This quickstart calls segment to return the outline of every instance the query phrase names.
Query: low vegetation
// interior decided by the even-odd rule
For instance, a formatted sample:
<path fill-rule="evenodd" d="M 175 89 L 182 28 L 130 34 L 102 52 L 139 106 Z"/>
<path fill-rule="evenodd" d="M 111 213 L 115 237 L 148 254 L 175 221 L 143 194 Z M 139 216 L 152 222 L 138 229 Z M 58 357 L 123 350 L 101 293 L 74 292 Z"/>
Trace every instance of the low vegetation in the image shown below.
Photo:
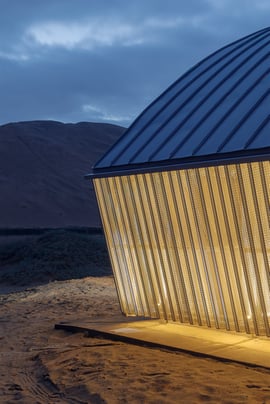
<path fill-rule="evenodd" d="M 52 230 L 41 235 L 29 238 L 29 236 L 13 242 L 11 237 L 7 238 L 11 240 L 0 246 L 0 283 L 5 283 L 17 285 L 28 285 L 30 280 L 32 284 L 40 284 L 57 280 L 64 280 L 80 278 L 88 276 L 104 276 L 112 274 L 105 241 L 103 234 L 88 234 L 65 230 Z"/>

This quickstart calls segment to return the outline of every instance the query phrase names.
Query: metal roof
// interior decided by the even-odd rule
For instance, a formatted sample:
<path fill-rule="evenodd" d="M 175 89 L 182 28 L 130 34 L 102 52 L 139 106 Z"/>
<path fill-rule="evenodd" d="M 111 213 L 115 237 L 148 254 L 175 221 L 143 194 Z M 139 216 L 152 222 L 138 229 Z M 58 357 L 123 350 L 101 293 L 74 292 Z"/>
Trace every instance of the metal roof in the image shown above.
<path fill-rule="evenodd" d="M 263 152 L 270 153 L 270 28 L 266 28 L 234 42 L 220 49 L 200 62 L 184 74 L 144 110 L 113 147 L 98 161 L 94 167 L 93 173 L 103 172 L 124 171 L 129 169 L 138 170 L 165 165 L 173 165 L 182 161 L 201 162 L 207 160 L 217 160 L 230 157 L 255 155 Z"/>

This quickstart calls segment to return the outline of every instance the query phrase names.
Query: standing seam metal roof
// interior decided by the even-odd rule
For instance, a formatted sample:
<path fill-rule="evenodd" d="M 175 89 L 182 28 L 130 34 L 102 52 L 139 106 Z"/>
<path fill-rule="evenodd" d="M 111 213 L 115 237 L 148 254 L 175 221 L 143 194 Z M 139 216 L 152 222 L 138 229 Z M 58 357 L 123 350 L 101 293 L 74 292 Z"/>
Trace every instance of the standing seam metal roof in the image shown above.
<path fill-rule="evenodd" d="M 112 169 L 130 166 L 152 165 L 167 161 L 173 163 L 182 159 L 193 158 L 201 158 L 205 156 L 220 156 L 238 152 L 247 154 L 262 149 L 270 150 L 270 114 L 269 110 L 270 102 L 270 28 L 266 28 L 234 42 L 222 48 L 201 61 L 182 76 L 145 109 L 118 141 L 97 163 L 94 168 L 94 172 L 108 168 Z"/>

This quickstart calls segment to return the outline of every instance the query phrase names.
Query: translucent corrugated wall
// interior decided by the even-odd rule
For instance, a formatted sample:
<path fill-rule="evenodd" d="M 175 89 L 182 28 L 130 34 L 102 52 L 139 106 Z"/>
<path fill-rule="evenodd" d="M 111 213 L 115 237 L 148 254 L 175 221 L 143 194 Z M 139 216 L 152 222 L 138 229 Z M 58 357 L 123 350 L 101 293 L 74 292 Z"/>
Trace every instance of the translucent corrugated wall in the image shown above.
<path fill-rule="evenodd" d="M 164 319 L 177 322 L 270 336 L 270 161 L 174 171 L 95 179 L 94 182 L 114 273 L 119 298 L 122 310 L 127 315 L 137 315 Z"/>

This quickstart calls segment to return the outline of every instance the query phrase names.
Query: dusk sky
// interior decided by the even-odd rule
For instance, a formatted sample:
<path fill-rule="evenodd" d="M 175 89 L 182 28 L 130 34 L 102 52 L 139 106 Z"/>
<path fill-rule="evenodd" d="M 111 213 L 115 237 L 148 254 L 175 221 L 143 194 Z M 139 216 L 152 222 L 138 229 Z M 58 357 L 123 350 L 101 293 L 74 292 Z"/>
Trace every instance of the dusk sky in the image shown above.
<path fill-rule="evenodd" d="M 77 122 L 82 121 L 105 122 L 128 126 L 145 107 L 187 70 L 203 58 L 224 45 L 268 26 L 270 18 L 270 0 L 264 0 L 165 0 L 4 0 L 0 0 L 1 9 L 0 20 L 0 124 L 18 121 L 47 119 L 65 122 Z"/>

